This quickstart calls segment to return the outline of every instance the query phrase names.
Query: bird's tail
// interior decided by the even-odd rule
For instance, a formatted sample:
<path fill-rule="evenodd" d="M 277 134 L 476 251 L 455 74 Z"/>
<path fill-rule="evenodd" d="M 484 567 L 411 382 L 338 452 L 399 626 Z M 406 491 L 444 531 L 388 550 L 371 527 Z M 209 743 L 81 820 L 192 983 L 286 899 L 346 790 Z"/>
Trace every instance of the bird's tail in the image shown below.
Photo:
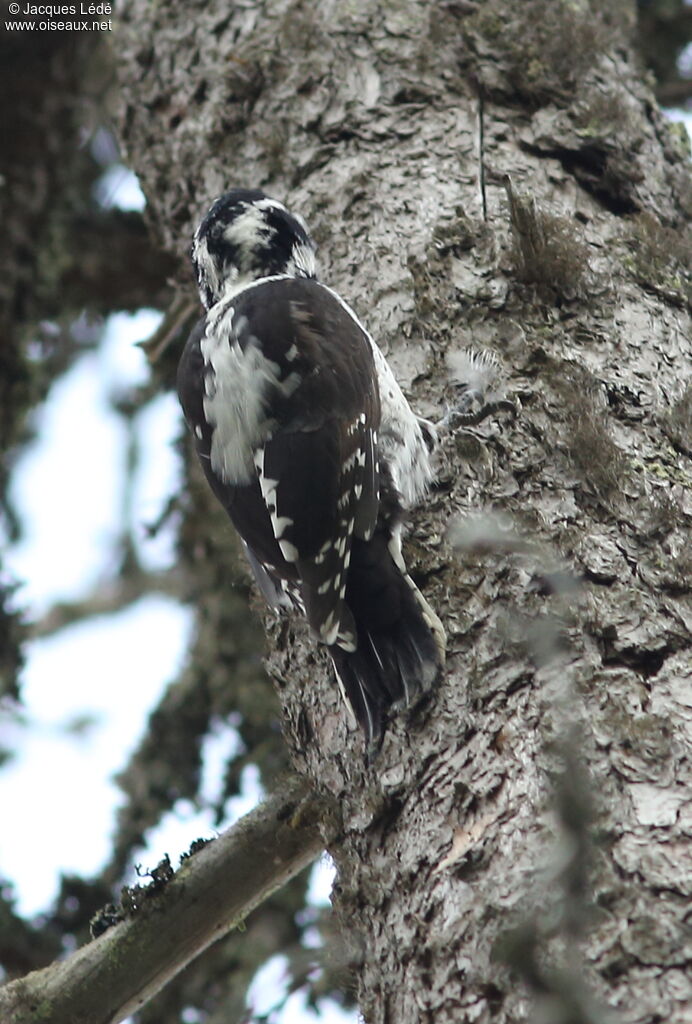
<path fill-rule="evenodd" d="M 365 735 L 368 751 L 374 753 L 381 741 L 385 722 L 390 708 L 395 711 L 415 704 L 437 681 L 444 663 L 444 632 L 440 622 L 406 571 L 400 552 L 398 536 L 387 538 L 377 534 L 372 540 L 365 542 L 354 539 L 345 601 L 353 612 L 357 631 L 356 650 L 345 650 L 335 644 L 329 649 L 342 691 Z"/>

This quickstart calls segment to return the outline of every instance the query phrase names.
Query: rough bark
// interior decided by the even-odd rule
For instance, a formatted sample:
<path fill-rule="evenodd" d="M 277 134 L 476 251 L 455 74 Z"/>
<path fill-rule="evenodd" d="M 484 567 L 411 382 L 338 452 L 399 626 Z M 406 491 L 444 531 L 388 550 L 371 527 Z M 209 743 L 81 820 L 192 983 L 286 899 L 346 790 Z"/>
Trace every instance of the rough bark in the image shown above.
<path fill-rule="evenodd" d="M 425 506 L 412 515 L 406 553 L 414 575 L 446 622 L 450 644 L 446 677 L 428 708 L 391 724 L 380 758 L 366 767 L 359 734 L 351 732 L 328 667 L 299 622 L 270 623 L 271 660 L 294 762 L 316 788 L 335 796 L 343 811 L 335 901 L 343 927 L 351 937 L 362 1011 L 367 1022 L 511 1021 L 530 1017 L 530 995 L 549 1020 L 601 1020 L 600 1006 L 614 1007 L 625 1021 L 692 1020 L 688 949 L 681 930 L 691 885 L 685 841 L 689 832 L 690 518 L 688 245 L 684 238 L 691 197 L 686 155 L 656 107 L 627 43 L 629 5 L 396 2 L 209 1 L 185 6 L 128 0 L 116 42 L 122 91 L 121 130 L 129 160 L 140 176 L 158 232 L 171 253 L 184 257 L 193 225 L 211 198 L 230 185 L 262 186 L 305 214 L 321 247 L 322 277 L 341 291 L 371 326 L 419 413 L 438 420 L 458 392 L 453 369 L 466 346 L 493 354 L 499 365 L 497 388 L 517 407 L 442 437 L 437 483 Z M 473 540 L 456 549 L 445 540 L 450 522 L 467 516 L 480 523 Z M 575 758 L 587 782 L 569 794 Z M 488 510 L 500 516 L 509 544 L 489 519 Z M 511 217 L 504 176 L 516 201 Z"/>

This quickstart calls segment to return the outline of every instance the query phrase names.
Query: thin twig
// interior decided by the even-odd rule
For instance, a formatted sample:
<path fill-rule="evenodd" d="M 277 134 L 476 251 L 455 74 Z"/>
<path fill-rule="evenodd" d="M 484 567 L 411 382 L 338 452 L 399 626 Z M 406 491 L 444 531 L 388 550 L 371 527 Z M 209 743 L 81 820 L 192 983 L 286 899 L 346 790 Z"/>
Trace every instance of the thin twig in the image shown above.
<path fill-rule="evenodd" d="M 50 636 L 68 626 L 96 617 L 115 613 L 127 607 L 145 595 L 160 593 L 181 598 L 185 592 L 183 575 L 177 568 L 160 572 L 142 572 L 130 573 L 97 587 L 83 599 L 73 601 L 57 602 L 37 621 L 29 624 L 29 636 L 34 639 Z"/>
<path fill-rule="evenodd" d="M 484 128 L 484 98 L 482 85 L 478 82 L 477 125 L 478 174 L 478 180 L 483 220 L 487 222 L 487 206 L 485 182 Z"/>

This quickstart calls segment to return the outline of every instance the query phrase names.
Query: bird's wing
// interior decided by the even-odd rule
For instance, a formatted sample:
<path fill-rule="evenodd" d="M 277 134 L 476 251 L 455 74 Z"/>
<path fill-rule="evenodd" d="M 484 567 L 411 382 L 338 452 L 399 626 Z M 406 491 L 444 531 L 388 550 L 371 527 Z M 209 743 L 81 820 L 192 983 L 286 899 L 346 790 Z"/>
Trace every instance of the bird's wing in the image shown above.
<path fill-rule="evenodd" d="M 286 578 L 297 577 L 310 624 L 325 644 L 355 645 L 355 626 L 344 600 L 352 537 L 369 538 L 375 528 L 379 499 L 376 431 L 379 420 L 379 399 L 371 346 L 359 325 L 331 293 L 312 280 L 286 279 L 264 282 L 236 295 L 222 313 L 211 311 L 202 335 L 199 328 L 192 346 L 199 353 L 182 358 L 178 389 L 208 476 L 244 540 L 262 566 Z M 188 384 L 190 375 L 205 383 Z"/>

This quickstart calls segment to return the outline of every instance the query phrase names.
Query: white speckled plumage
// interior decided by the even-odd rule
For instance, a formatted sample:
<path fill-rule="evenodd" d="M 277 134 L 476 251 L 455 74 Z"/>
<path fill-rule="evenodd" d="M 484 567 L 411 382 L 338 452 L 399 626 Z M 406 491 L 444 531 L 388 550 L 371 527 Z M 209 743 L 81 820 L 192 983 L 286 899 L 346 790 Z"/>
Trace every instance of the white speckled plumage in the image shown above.
<path fill-rule="evenodd" d="M 412 704 L 438 678 L 444 659 L 444 630 L 406 570 L 401 548 L 402 509 L 421 499 L 431 478 L 430 429 L 412 411 L 381 350 L 348 304 L 333 290 L 315 280 L 314 248 L 303 220 L 257 190 L 236 189 L 215 201 L 193 237 L 193 259 L 206 318 L 189 338 L 178 373 L 179 393 L 206 476 L 240 533 L 258 585 L 271 605 L 299 608 L 307 617 L 316 638 L 328 646 L 341 688 L 373 749 L 381 739 L 388 708 Z"/>

